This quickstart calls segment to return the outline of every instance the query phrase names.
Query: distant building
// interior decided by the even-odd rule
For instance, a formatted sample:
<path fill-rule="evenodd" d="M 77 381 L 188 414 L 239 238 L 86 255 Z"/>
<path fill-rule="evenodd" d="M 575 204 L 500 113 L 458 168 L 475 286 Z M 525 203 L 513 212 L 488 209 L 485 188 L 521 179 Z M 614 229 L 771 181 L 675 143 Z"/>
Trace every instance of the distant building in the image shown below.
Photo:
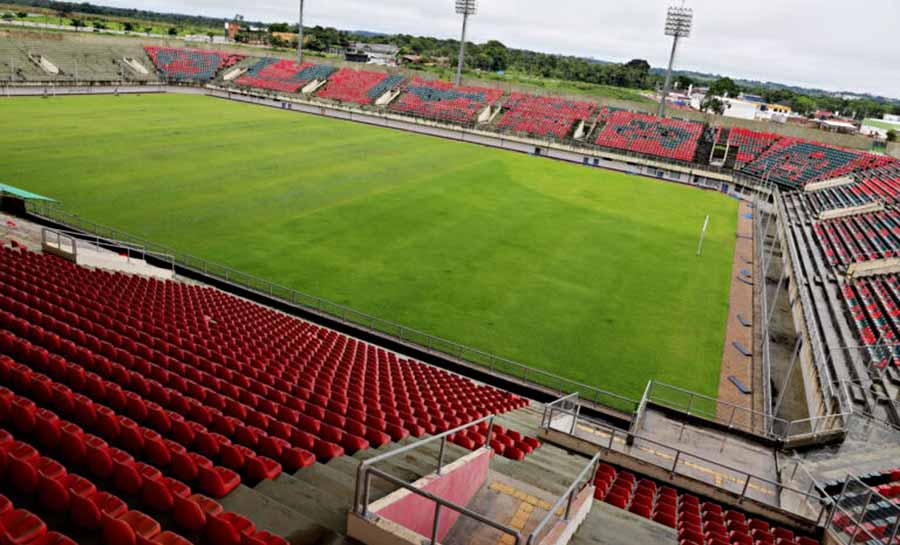
<path fill-rule="evenodd" d="M 352 62 L 359 62 L 382 65 L 397 65 L 400 51 L 399 47 L 389 44 L 366 43 L 362 42 L 354 42 L 344 51 L 345 59 Z"/>
<path fill-rule="evenodd" d="M 900 116 L 894 115 L 884 115 L 882 120 L 870 119 L 865 119 L 860 128 L 860 133 L 864 135 L 871 136 L 882 139 L 886 139 L 888 131 L 893 130 L 900 134 Z"/>
<path fill-rule="evenodd" d="M 792 114 L 792 110 L 789 105 L 781 103 L 768 103 L 761 97 L 754 95 L 742 95 L 738 98 L 724 97 L 719 98 L 725 105 L 723 116 L 739 119 L 770 121 L 785 123 Z M 690 106 L 699 111 L 706 96 L 706 89 L 697 89 L 690 97 Z"/>

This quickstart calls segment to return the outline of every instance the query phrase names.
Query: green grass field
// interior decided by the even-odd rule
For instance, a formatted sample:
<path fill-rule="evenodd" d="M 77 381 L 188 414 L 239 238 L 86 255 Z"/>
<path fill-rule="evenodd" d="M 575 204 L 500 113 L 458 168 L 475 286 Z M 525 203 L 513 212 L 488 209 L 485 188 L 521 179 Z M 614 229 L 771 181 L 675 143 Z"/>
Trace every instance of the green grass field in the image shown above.
<path fill-rule="evenodd" d="M 639 397 L 650 377 L 715 396 L 717 392 L 736 228 L 737 202 L 716 193 L 445 140 L 201 97 L 137 96 L 0 100 L 0 181 L 58 198 L 71 212 L 421 330 L 634 397 Z M 694 255 L 705 214 L 712 216 L 702 258 Z"/>

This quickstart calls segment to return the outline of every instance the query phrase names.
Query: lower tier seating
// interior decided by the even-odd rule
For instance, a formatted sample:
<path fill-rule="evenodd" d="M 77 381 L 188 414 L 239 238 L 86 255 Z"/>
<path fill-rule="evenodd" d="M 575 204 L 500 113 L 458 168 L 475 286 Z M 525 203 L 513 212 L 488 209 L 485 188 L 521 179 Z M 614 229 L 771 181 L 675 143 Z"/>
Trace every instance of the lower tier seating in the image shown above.
<path fill-rule="evenodd" d="M 740 128 L 733 128 L 729 133 L 727 143 L 729 147 L 736 149 L 735 156 L 735 168 L 740 169 L 746 164 L 753 161 L 773 144 L 781 138 L 780 135 L 769 133 L 761 132 Z"/>
<path fill-rule="evenodd" d="M 514 92 L 504 102 L 504 113 L 497 125 L 498 128 L 514 132 L 525 133 L 532 136 L 541 137 L 552 137 L 556 139 L 563 139 L 567 137 L 577 121 L 587 120 L 592 116 L 595 107 L 594 103 L 568 100 L 555 97 L 543 97 Z"/>
<path fill-rule="evenodd" d="M 608 148 L 622 149 L 627 151 L 682 161 L 693 161 L 705 126 L 701 123 L 656 117 L 652 115 L 622 111 L 612 111 L 607 117 L 605 126 L 600 131 L 595 141 L 596 145 Z"/>
<path fill-rule="evenodd" d="M 403 80 L 403 76 L 391 75 L 381 72 L 376 72 L 346 68 L 342 68 L 329 77 L 327 85 L 317 93 L 317 97 L 357 104 L 366 105 L 371 104 L 385 93 L 399 85 Z"/>
<path fill-rule="evenodd" d="M 900 330 L 900 276 L 893 274 L 854 279 L 846 283 L 843 288 L 843 295 L 851 319 L 851 323 L 855 324 L 862 346 L 866 347 L 874 367 L 883 369 L 889 365 L 900 366 L 900 342 L 897 337 Z"/>
<path fill-rule="evenodd" d="M 245 56 L 216 51 L 211 51 L 196 49 L 171 48 L 151 46 L 145 46 L 145 51 L 164 79 L 182 82 L 204 82 L 212 80 L 219 71 L 227 68 L 241 61 Z"/>
<path fill-rule="evenodd" d="M 680 545 L 819 545 L 817 541 L 808 537 L 795 535 L 791 530 L 774 526 L 764 520 L 751 518 L 744 513 L 735 509 L 726 509 L 721 505 L 710 501 L 702 502 L 700 498 L 688 493 L 680 493 L 673 488 L 662 485 L 650 479 L 640 478 L 633 473 L 615 468 L 607 464 L 600 464 L 594 482 L 596 499 L 677 530 Z"/>
<path fill-rule="evenodd" d="M 248 71 L 235 81 L 239 85 L 280 92 L 296 93 L 309 83 L 315 80 L 325 80 L 338 69 L 331 66 L 306 63 L 299 64 L 293 61 L 268 57 L 259 59 Z"/>
<path fill-rule="evenodd" d="M 503 95 L 503 91 L 496 89 L 463 86 L 458 87 L 446 82 L 434 80 L 426 80 L 416 77 L 406 84 L 404 91 L 390 106 L 392 110 L 414 116 L 466 124 L 474 123 L 477 114 L 486 107 L 496 102 Z"/>

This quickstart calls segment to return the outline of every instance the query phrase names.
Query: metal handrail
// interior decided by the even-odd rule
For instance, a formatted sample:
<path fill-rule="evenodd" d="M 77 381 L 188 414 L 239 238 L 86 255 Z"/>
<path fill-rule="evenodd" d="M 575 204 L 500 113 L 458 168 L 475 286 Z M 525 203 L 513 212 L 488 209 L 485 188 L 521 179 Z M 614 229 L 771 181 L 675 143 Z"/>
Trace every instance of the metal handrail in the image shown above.
<path fill-rule="evenodd" d="M 625 432 L 580 415 L 573 411 L 553 407 L 545 410 L 551 411 L 551 415 L 546 419 L 548 423 L 543 429 L 547 431 L 562 431 L 552 427 L 553 412 L 558 412 L 571 416 L 576 419 L 586 420 L 593 426 L 608 434 L 609 440 L 604 450 L 608 452 L 612 451 L 617 436 L 626 437 L 630 435 L 637 440 L 675 452 L 672 467 L 667 469 L 672 475 L 677 472 L 678 464 L 684 459 L 692 459 L 724 469 L 744 477 L 742 492 L 738 501 L 742 502 L 746 497 L 746 493 L 751 482 L 757 481 L 771 486 L 777 490 L 788 491 L 823 504 L 817 522 L 821 521 L 824 511 L 831 503 L 831 499 L 826 496 L 815 495 L 751 473 L 741 469 L 730 466 L 724 463 L 695 454 L 637 433 Z"/>
<path fill-rule="evenodd" d="M 637 400 L 576 381 L 481 350 L 423 332 L 407 326 L 362 312 L 317 296 L 311 295 L 236 269 L 182 252 L 135 235 L 85 219 L 57 207 L 42 202 L 28 201 L 29 211 L 33 214 L 65 225 L 74 232 L 88 233 L 113 242 L 129 243 L 164 261 L 208 275 L 266 296 L 277 298 L 290 304 L 316 310 L 338 319 L 353 322 L 413 344 L 427 352 L 438 353 L 457 358 L 486 369 L 493 374 L 505 375 L 539 387 L 561 392 L 574 389 L 584 392 L 597 404 L 620 410 L 623 405 L 632 413 L 638 405 Z"/>
<path fill-rule="evenodd" d="M 541 521 L 532 531 L 529 535 L 527 541 L 527 545 L 531 545 L 537 540 L 535 539 L 543 530 L 546 525 L 550 522 L 557 511 L 561 508 L 564 501 L 566 502 L 566 506 L 562 520 L 568 521 L 571 514 L 571 509 L 575 496 L 583 490 L 584 486 L 579 487 L 582 483 L 587 475 L 590 475 L 590 479 L 584 484 L 589 485 L 594 481 L 601 457 L 598 452 L 579 473 L 566 490 L 560 496 L 549 510 Z"/>

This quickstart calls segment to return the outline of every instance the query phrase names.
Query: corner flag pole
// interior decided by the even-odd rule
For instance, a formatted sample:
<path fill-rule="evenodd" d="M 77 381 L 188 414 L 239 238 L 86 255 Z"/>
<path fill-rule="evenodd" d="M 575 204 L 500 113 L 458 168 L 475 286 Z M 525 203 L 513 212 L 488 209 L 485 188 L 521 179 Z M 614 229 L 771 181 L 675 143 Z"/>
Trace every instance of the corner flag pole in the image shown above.
<path fill-rule="evenodd" d="M 707 213 L 703 226 L 700 237 L 696 255 L 701 257 L 702 253 L 702 250 L 705 237 L 708 228 L 709 220 L 709 216 Z"/>

